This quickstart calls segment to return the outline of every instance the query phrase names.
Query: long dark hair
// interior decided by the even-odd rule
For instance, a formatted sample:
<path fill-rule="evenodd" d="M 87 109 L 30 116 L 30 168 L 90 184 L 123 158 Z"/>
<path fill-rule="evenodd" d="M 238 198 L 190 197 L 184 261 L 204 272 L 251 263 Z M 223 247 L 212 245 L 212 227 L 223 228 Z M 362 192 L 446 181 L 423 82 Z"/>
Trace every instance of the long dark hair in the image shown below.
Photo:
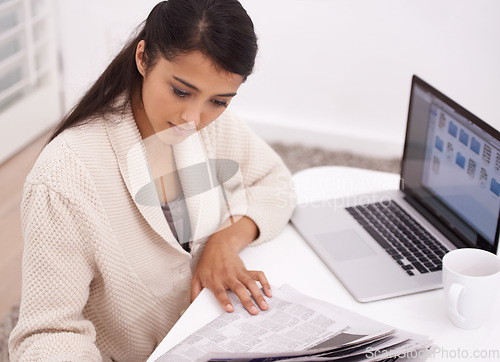
<path fill-rule="evenodd" d="M 226 71 L 247 77 L 252 73 L 257 52 L 257 41 L 253 24 L 246 11 L 237 0 L 169 0 L 158 3 L 153 9 L 135 37 L 128 42 L 98 79 L 60 123 L 50 138 L 49 142 L 66 129 L 86 123 L 101 116 L 114 112 L 124 112 L 129 105 L 131 96 L 142 88 L 142 77 L 137 68 L 135 60 L 136 48 L 141 39 L 145 41 L 144 60 L 147 72 L 161 56 L 168 60 L 172 60 L 180 54 L 196 50 L 208 56 L 217 66 Z M 121 104 L 116 101 L 123 94 L 127 95 Z"/>

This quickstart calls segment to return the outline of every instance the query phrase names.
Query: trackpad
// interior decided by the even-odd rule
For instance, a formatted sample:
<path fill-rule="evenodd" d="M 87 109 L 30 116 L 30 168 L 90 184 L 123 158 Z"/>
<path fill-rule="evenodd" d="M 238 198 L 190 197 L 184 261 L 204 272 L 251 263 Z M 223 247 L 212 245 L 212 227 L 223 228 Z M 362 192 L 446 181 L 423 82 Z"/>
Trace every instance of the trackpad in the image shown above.
<path fill-rule="evenodd" d="M 354 229 L 348 229 L 339 231 L 317 234 L 316 237 L 320 242 L 323 247 L 327 250 L 336 261 L 343 261 L 358 258 L 377 254 Z"/>

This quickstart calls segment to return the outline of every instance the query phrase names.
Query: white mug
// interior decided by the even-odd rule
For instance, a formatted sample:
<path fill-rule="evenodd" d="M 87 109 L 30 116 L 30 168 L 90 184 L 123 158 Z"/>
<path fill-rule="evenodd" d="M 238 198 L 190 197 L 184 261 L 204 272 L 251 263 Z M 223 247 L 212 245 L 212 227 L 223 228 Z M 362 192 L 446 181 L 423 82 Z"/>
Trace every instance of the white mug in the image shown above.
<path fill-rule="evenodd" d="M 468 248 L 454 250 L 446 254 L 443 259 L 443 284 L 446 304 L 449 316 L 451 320 L 456 326 L 466 329 L 475 329 L 480 327 L 487 319 L 496 300 L 498 290 L 500 289 L 500 258 L 494 254 L 480 249 Z"/>

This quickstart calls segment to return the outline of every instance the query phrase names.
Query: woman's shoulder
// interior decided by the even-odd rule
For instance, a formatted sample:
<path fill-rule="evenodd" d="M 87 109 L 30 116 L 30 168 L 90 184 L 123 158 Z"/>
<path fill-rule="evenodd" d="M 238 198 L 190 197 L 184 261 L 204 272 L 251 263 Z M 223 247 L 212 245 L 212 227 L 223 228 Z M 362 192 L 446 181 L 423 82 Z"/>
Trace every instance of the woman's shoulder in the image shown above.
<path fill-rule="evenodd" d="M 212 123 L 206 128 L 207 133 L 210 133 L 213 138 L 215 136 L 220 137 L 230 137 L 238 135 L 244 135 L 249 131 L 249 127 L 247 125 L 237 113 L 231 109 L 228 109 L 223 113 Z"/>
<path fill-rule="evenodd" d="M 71 178 L 75 178 L 75 175 L 84 173 L 85 165 L 83 154 L 93 153 L 98 158 L 99 143 L 105 136 L 105 127 L 104 122 L 100 120 L 96 120 L 91 123 L 85 124 L 72 128 L 66 129 L 52 140 L 43 148 L 26 180 L 27 183 L 37 184 L 42 183 L 50 187 L 55 187 L 59 184 L 64 184 Z"/>
<path fill-rule="evenodd" d="M 223 112 L 214 122 L 213 124 L 217 126 L 224 125 L 228 123 L 238 123 L 238 124 L 243 122 L 241 118 L 233 109 L 229 108 Z"/>

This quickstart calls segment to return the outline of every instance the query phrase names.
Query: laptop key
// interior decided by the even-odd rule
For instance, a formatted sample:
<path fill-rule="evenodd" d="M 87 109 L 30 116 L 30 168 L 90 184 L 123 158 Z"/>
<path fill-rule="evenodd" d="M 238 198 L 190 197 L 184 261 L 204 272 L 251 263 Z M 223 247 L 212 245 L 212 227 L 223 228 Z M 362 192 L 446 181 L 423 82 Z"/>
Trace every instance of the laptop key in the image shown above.
<path fill-rule="evenodd" d="M 400 255 L 400 254 L 397 250 L 393 249 L 386 249 L 387 253 L 392 256 L 395 255 Z"/>
<path fill-rule="evenodd" d="M 418 259 L 419 257 L 419 259 L 423 257 L 423 254 L 421 252 L 417 251 L 415 251 L 414 254 Z"/>
<path fill-rule="evenodd" d="M 413 258 L 416 262 L 416 260 L 411 253 L 410 253 L 406 251 L 401 253 L 404 255 L 407 259 L 409 258 Z"/>
<path fill-rule="evenodd" d="M 401 254 L 403 254 L 407 251 L 406 248 L 403 247 L 399 245 L 397 245 L 396 248 Z"/>
<path fill-rule="evenodd" d="M 440 251 L 436 251 L 436 254 L 441 260 L 444 256 L 446 254 Z"/>
<path fill-rule="evenodd" d="M 394 249 L 373 227 L 366 225 L 368 226 L 364 226 L 365 230 L 385 249 Z"/>
<path fill-rule="evenodd" d="M 427 268 L 420 263 L 418 262 L 413 262 L 412 264 L 420 273 L 425 274 L 423 273 L 428 273 L 428 272 Z"/>

